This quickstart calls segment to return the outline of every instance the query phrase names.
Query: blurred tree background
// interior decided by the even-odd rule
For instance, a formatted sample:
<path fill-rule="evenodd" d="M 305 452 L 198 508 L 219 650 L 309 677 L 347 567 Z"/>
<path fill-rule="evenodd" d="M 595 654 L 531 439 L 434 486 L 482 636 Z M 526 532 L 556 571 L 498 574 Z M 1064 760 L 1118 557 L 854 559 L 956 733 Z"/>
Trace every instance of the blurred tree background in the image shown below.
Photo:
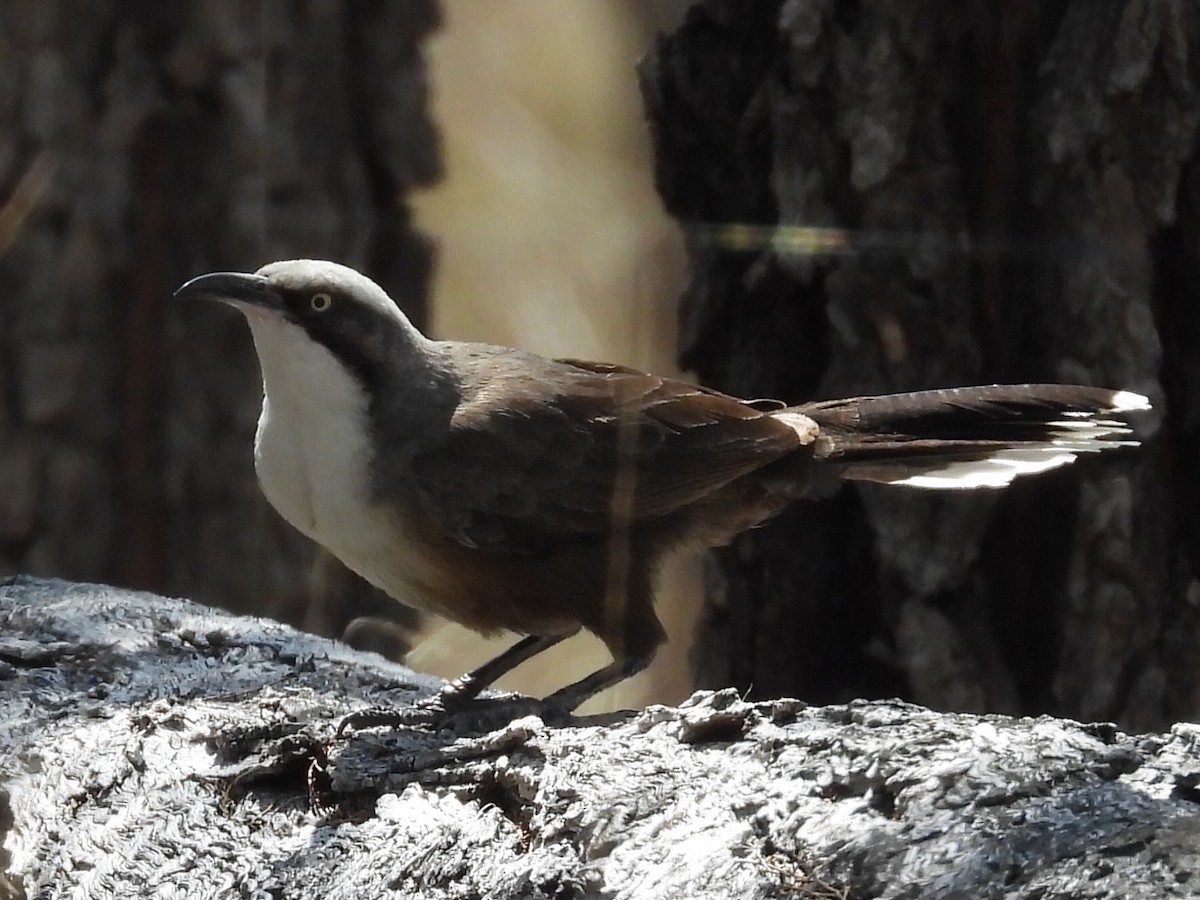
<path fill-rule="evenodd" d="M 682 649 L 702 616 L 692 663 L 700 683 L 819 701 L 895 694 L 943 708 L 1063 714 L 1148 728 L 1200 714 L 1197 479 L 1192 473 L 1197 439 L 1197 151 L 1200 10 L 1186 0 L 753 1 L 409 0 L 193 0 L 87 4 L 8 0 L 0 19 L 0 570 L 115 582 L 278 617 L 333 636 L 364 612 L 396 621 L 387 643 L 419 667 L 451 675 L 490 652 L 454 630 L 416 623 L 286 528 L 257 492 L 250 451 L 260 395 L 256 362 L 240 315 L 172 305 L 169 293 L 190 275 L 303 255 L 337 259 L 369 272 L 435 336 L 493 340 L 550 354 L 606 358 L 664 371 L 673 363 L 677 314 L 682 364 L 711 384 L 746 396 L 815 397 L 993 381 L 1053 380 L 1103 383 L 1149 393 L 1157 410 L 1140 422 L 1147 447 L 1118 459 L 1093 460 L 995 495 L 956 497 L 857 488 L 796 510 L 706 559 L 707 601 L 682 565 L 663 599 L 674 651 L 608 704 L 679 699 L 693 680 Z M 513 685 L 539 691 L 591 666 L 597 649 L 582 639 Z"/>

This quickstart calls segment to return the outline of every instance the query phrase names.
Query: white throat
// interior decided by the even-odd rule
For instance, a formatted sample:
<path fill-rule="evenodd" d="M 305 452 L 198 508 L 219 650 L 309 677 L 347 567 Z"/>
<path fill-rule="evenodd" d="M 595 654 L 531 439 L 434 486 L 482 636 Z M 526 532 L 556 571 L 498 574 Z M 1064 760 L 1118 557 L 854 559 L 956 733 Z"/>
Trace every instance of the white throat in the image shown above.
<path fill-rule="evenodd" d="M 373 450 L 369 439 L 368 398 L 363 388 L 336 356 L 296 326 L 267 313 L 246 309 L 263 374 L 264 398 L 255 441 L 255 466 L 264 494 L 286 521 L 337 556 L 343 563 L 389 595 L 421 607 L 423 598 L 421 586 L 431 577 L 421 555 L 408 549 L 412 543 L 396 505 L 377 498 L 371 488 L 370 471 Z"/>
<path fill-rule="evenodd" d="M 248 309 L 247 314 L 261 366 L 264 386 L 263 404 L 255 440 L 255 467 L 266 498 L 292 526 L 327 548 L 362 575 L 376 582 L 369 557 L 373 556 L 386 528 L 387 513 L 372 502 L 368 469 L 371 458 L 367 415 L 368 399 L 360 384 L 334 355 L 297 326 L 270 315 Z"/>

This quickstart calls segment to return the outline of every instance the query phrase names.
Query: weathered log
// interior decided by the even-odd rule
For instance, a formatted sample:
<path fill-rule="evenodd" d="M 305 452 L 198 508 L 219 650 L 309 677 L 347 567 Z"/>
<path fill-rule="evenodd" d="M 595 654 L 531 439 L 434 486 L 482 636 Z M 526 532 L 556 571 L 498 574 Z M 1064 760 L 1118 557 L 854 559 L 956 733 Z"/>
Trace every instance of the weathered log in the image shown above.
<path fill-rule="evenodd" d="M 364 705 L 408 705 L 437 686 L 430 677 L 267 620 L 232 616 L 183 601 L 99 586 L 18 578 L 0 581 L 0 898 L 51 896 L 274 897 L 855 897 L 922 898 L 1196 896 L 1200 864 L 1200 726 L 1178 725 L 1165 735 L 1130 736 L 1106 724 L 939 713 L 899 702 L 859 702 L 813 709 L 794 699 L 749 704 L 730 691 L 698 694 L 681 706 L 553 725 L 529 711 L 493 731 L 372 729 L 336 737 L 339 719 Z"/>

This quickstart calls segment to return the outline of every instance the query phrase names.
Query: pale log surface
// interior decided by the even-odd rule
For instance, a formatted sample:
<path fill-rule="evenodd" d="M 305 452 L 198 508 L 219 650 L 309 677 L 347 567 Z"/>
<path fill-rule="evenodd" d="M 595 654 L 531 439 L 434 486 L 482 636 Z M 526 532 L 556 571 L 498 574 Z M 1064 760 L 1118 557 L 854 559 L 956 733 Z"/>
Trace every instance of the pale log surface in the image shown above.
<path fill-rule="evenodd" d="M 815 709 L 788 700 L 751 704 L 728 692 L 698 694 L 684 705 L 553 728 L 530 714 L 499 730 L 472 735 L 375 730 L 334 738 L 340 716 L 367 703 L 409 703 L 435 683 L 401 667 L 266 620 L 236 617 L 181 601 L 105 587 L 18 578 L 0 583 L 0 825 L 3 851 L 0 897 L 74 896 L 243 897 L 689 897 L 1180 897 L 1200 895 L 1199 727 L 1181 724 L 1165 735 L 1137 737 L 1062 720 L 943 714 L 896 702 L 861 702 Z"/>

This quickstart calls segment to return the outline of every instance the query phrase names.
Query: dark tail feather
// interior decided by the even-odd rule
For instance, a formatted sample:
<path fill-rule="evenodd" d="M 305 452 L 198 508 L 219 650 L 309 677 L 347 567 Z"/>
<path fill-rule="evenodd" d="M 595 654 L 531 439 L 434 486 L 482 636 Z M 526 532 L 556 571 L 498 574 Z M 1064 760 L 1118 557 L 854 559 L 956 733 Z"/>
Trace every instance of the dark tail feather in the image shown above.
<path fill-rule="evenodd" d="M 1033 384 L 981 386 L 848 399 L 807 404 L 784 411 L 805 415 L 819 424 L 814 456 L 840 465 L 842 478 L 945 489 L 1005 486 L 1016 477 L 1071 463 L 1079 453 L 1097 452 L 1121 446 L 1136 446 L 1129 427 L 1118 417 L 1127 412 L 1149 409 L 1147 398 L 1130 392 L 1082 386 Z"/>

